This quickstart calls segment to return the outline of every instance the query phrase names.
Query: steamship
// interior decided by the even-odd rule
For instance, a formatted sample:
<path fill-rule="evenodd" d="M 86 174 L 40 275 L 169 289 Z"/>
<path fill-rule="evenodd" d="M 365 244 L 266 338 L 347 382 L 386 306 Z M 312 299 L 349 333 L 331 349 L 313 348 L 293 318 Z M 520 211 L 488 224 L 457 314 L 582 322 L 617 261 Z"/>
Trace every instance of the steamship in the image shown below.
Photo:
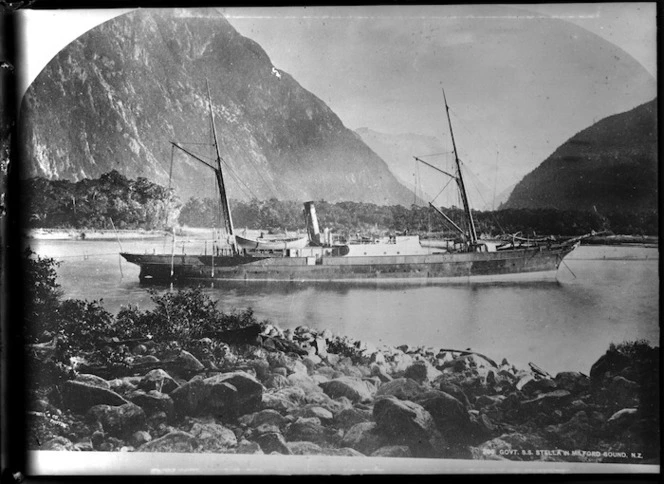
<path fill-rule="evenodd" d="M 170 253 L 154 254 L 120 253 L 126 260 L 140 267 L 139 279 L 144 282 L 203 281 L 215 280 L 310 281 L 378 280 L 383 279 L 461 282 L 555 278 L 559 266 L 565 257 L 577 247 L 584 236 L 558 242 L 550 238 L 533 241 L 513 237 L 506 241 L 490 242 L 478 238 L 464 183 L 461 165 L 457 152 L 446 98 L 445 105 L 455 159 L 456 174 L 441 172 L 455 180 L 460 193 L 465 215 L 464 228 L 453 222 L 446 214 L 430 203 L 431 207 L 459 232 L 461 242 L 427 245 L 416 235 L 392 236 L 377 240 L 346 242 L 337 241 L 327 230 L 320 232 L 314 202 L 305 202 L 304 208 L 307 230 L 307 243 L 285 244 L 275 250 L 261 250 L 259 245 L 254 246 L 235 233 L 225 187 L 210 94 L 208 85 L 208 101 L 216 159 L 214 165 L 197 157 L 176 143 L 171 143 L 214 170 L 218 189 L 225 240 L 214 242 L 212 253 L 199 255 Z"/>

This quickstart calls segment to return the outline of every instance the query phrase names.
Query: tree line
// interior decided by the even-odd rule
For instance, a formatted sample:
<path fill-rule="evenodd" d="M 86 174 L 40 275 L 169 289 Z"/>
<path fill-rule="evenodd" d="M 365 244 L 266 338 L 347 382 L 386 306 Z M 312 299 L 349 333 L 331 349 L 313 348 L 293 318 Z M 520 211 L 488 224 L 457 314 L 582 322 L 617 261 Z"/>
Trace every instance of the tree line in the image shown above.
<path fill-rule="evenodd" d="M 64 180 L 50 180 L 39 177 L 25 180 L 22 192 L 22 206 L 27 208 L 26 225 L 31 228 L 144 229 L 162 229 L 182 225 L 193 227 L 219 227 L 219 199 L 191 197 L 184 205 L 172 190 L 151 182 L 142 176 L 132 181 L 114 170 L 95 179 L 86 179 L 76 182 Z M 596 211 L 582 211 L 546 209 L 503 209 L 495 211 L 473 211 L 477 233 L 492 236 L 507 234 L 576 236 L 594 231 L 609 231 L 617 234 L 658 235 L 658 214 L 656 210 L 644 211 L 618 211 L 600 214 Z M 400 205 L 382 206 L 371 203 L 345 201 L 332 203 L 320 199 L 315 205 L 321 229 L 328 228 L 335 233 L 354 233 L 382 235 L 388 232 L 455 237 L 457 232 L 450 223 L 431 208 L 414 205 L 406 207 Z M 230 201 L 235 228 L 257 229 L 275 232 L 305 230 L 303 203 L 294 201 L 283 201 L 273 198 L 268 200 Z M 458 226 L 465 227 L 464 211 L 459 207 L 440 208 Z"/>
<path fill-rule="evenodd" d="M 477 233 L 492 236 L 507 234 L 576 236 L 596 231 L 606 231 L 618 234 L 658 235 L 658 211 L 626 211 L 601 214 L 595 211 L 580 211 L 548 209 L 504 209 L 495 211 L 472 211 Z M 316 201 L 315 206 L 321 229 L 327 228 L 336 233 L 382 234 L 386 232 L 455 237 L 458 233 L 451 224 L 431 208 L 414 205 L 408 208 L 399 205 L 381 206 L 370 203 Z M 255 199 L 247 202 L 230 200 L 235 228 L 261 229 L 275 232 L 305 230 L 303 203 L 273 199 L 261 201 Z M 217 200 L 192 198 L 184 204 L 178 220 L 181 225 L 204 227 L 219 226 L 215 216 L 219 212 Z M 457 225 L 464 228 L 466 224 L 464 211 L 459 207 L 440 208 Z"/>
<path fill-rule="evenodd" d="M 132 180 L 114 170 L 95 179 L 83 179 L 77 182 L 66 180 L 51 180 L 41 177 L 30 178 L 24 181 L 21 189 L 22 207 L 26 208 L 24 222 L 28 228 L 145 229 L 159 229 L 171 226 L 177 222 L 181 203 L 173 191 L 142 177 Z"/>

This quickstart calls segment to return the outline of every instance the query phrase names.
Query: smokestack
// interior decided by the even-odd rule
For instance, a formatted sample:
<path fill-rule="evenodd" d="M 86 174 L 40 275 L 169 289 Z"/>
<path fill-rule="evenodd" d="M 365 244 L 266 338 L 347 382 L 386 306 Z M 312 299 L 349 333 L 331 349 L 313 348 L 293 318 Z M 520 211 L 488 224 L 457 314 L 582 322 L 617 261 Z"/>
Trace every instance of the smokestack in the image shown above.
<path fill-rule="evenodd" d="M 308 232 L 310 242 L 313 244 L 320 245 L 320 234 L 318 222 L 316 213 L 314 203 L 313 201 L 304 202 L 307 232 Z"/>

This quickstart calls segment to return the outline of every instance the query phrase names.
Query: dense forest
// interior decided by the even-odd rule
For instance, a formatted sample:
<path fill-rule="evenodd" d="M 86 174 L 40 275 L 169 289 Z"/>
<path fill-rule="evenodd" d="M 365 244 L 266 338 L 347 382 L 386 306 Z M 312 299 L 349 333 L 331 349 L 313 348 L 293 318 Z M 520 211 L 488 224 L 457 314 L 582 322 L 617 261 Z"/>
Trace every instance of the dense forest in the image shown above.
<path fill-rule="evenodd" d="M 658 211 L 600 213 L 593 211 L 561 211 L 553 209 L 505 209 L 496 211 L 473 211 L 478 234 L 495 235 L 514 233 L 548 235 L 581 235 L 593 231 L 609 231 L 617 234 L 658 235 Z M 385 232 L 445 235 L 453 237 L 456 233 L 449 223 L 431 208 L 413 205 L 409 208 L 398 205 L 390 206 L 380 206 L 369 203 L 347 202 L 331 203 L 324 201 L 316 201 L 315 206 L 321 228 L 329 228 L 335 233 L 354 232 L 379 234 Z M 234 225 L 239 228 L 270 230 L 274 232 L 304 230 L 305 226 L 302 203 L 271 199 L 266 201 L 253 200 L 249 202 L 231 201 Z M 218 205 L 217 200 L 192 198 L 181 208 L 179 224 L 191 226 L 214 226 Z M 445 208 L 444 213 L 460 226 L 464 227 L 464 212 L 459 207 Z"/>
<path fill-rule="evenodd" d="M 129 180 L 115 170 L 96 179 L 84 179 L 78 182 L 33 178 L 26 180 L 22 192 L 23 206 L 27 208 L 26 226 L 30 228 L 147 229 L 161 229 L 181 225 L 193 227 L 206 227 L 219 226 L 218 213 L 218 200 L 191 198 L 183 205 L 171 190 L 140 177 L 136 180 Z M 617 234 L 658 235 L 658 214 L 656 210 L 636 212 L 632 211 L 600 212 L 546 209 L 504 209 L 496 211 L 473 211 L 478 234 L 495 235 L 515 233 L 545 235 L 575 236 L 595 231 L 609 231 Z M 316 201 L 315 205 L 321 229 L 328 228 L 337 233 L 383 234 L 387 232 L 455 237 L 456 233 L 449 223 L 431 208 L 413 205 L 409 208 L 400 205 L 382 206 L 371 203 Z M 259 229 L 275 232 L 305 230 L 302 202 L 280 201 L 274 198 L 266 201 L 253 200 L 246 202 L 230 200 L 235 228 Z M 464 224 L 463 210 L 453 207 L 443 209 L 447 216 L 460 226 Z"/>
<path fill-rule="evenodd" d="M 21 192 L 22 206 L 27 208 L 25 215 L 24 222 L 28 228 L 77 228 L 100 229 L 159 229 L 173 225 L 177 220 L 181 203 L 172 191 L 160 185 L 153 183 L 142 177 L 132 181 L 114 170 L 95 179 L 83 179 L 75 183 L 67 180 L 50 180 L 40 177 L 24 180 Z"/>

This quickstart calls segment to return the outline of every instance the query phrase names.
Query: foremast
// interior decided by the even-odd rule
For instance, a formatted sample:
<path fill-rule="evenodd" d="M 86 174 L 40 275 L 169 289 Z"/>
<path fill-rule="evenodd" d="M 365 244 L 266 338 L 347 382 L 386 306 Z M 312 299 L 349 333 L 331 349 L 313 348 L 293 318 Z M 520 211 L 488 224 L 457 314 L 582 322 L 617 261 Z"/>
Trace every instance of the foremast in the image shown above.
<path fill-rule="evenodd" d="M 237 243 L 235 237 L 231 213 L 222 172 L 221 156 L 219 151 L 218 140 L 212 107 L 209 83 L 206 81 L 208 96 L 208 100 L 215 152 L 216 158 L 216 166 L 215 173 L 220 196 L 220 201 L 221 213 L 225 230 L 228 234 L 229 242 L 232 248 L 233 254 L 238 254 Z"/>

